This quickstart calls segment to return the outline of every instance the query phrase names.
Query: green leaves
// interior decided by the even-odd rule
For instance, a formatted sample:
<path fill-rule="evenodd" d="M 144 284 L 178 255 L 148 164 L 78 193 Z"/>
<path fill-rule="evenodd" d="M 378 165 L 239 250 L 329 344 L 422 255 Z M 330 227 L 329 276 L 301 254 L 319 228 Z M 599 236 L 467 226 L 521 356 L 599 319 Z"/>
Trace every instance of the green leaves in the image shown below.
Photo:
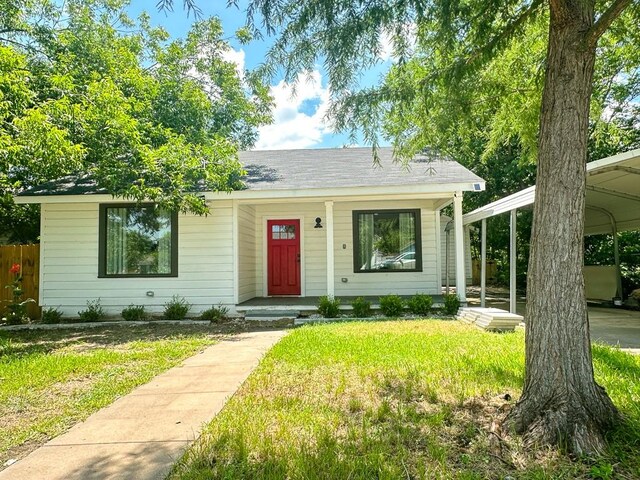
<path fill-rule="evenodd" d="M 256 139 L 258 126 L 270 121 L 270 99 L 267 86 L 249 72 L 242 72 L 230 58 L 231 48 L 224 39 L 220 21 L 214 17 L 196 23 L 186 39 L 167 42 L 169 36 L 163 29 L 151 27 L 146 13 L 135 22 L 127 17 L 123 9 L 127 2 L 120 0 L 69 1 L 64 6 L 44 0 L 34 0 L 0 14 L 0 76 L 0 188 L 12 192 L 69 174 L 92 177 L 98 186 L 115 195 L 138 201 L 154 200 L 166 208 L 203 214 L 207 208 L 198 191 L 241 188 L 242 170 L 237 160 L 237 149 L 250 147 Z M 248 41 L 249 35 L 246 30 L 237 34 Z M 43 18 L 33 13 L 48 11 Z"/>

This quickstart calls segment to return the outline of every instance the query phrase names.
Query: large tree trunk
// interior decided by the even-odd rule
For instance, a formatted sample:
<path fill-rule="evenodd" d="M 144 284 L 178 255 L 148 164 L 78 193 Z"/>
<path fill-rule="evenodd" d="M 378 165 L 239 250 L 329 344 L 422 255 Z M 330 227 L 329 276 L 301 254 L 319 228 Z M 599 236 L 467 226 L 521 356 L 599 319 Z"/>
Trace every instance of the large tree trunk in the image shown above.
<path fill-rule="evenodd" d="M 551 0 L 551 13 L 545 84 L 542 99 L 536 190 L 527 293 L 526 363 L 523 395 L 506 420 L 530 442 L 556 444 L 574 453 L 598 453 L 604 449 L 603 433 L 617 421 L 618 413 L 605 391 L 594 379 L 582 266 L 589 107 L 595 58 L 595 46 L 586 41 L 586 35 L 594 20 L 594 0 Z"/>

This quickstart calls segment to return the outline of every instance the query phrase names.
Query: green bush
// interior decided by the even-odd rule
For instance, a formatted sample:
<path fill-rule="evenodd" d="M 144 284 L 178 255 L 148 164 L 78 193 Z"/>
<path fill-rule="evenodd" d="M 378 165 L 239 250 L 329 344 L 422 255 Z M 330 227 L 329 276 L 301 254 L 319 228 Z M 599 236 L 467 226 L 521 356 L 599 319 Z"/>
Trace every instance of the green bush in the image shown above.
<path fill-rule="evenodd" d="M 449 294 L 444 296 L 444 302 L 443 313 L 450 315 L 455 315 L 460 307 L 460 300 L 456 294 Z"/>
<path fill-rule="evenodd" d="M 371 316 L 371 302 L 367 301 L 363 297 L 359 297 L 353 300 L 351 304 L 353 317 L 358 318 L 366 318 Z"/>
<path fill-rule="evenodd" d="M 317 309 L 319 314 L 326 318 L 336 318 L 339 313 L 340 300 L 333 297 L 327 296 L 321 296 L 319 299 L 318 307 Z"/>
<path fill-rule="evenodd" d="M 217 307 L 215 306 L 203 311 L 200 316 L 200 319 L 204 320 L 208 320 L 215 323 L 218 323 L 222 321 L 227 318 L 227 315 L 230 309 L 220 304 Z"/>
<path fill-rule="evenodd" d="M 405 303 L 402 298 L 395 294 L 391 295 L 384 296 L 379 299 L 380 304 L 380 308 L 383 314 L 388 317 L 397 317 L 402 315 L 405 307 Z"/>
<path fill-rule="evenodd" d="M 185 298 L 178 295 L 174 295 L 170 301 L 166 303 L 163 315 L 165 319 L 170 320 L 180 320 L 185 319 L 192 305 L 188 303 Z"/>
<path fill-rule="evenodd" d="M 41 323 L 46 324 L 54 324 L 61 323 L 62 318 L 64 314 L 57 308 L 49 307 L 49 308 L 42 310 Z"/>
<path fill-rule="evenodd" d="M 149 319 L 149 314 L 145 311 L 145 307 L 142 305 L 136 306 L 132 304 L 123 309 L 121 313 L 122 318 L 126 321 L 143 321 Z"/>
<path fill-rule="evenodd" d="M 433 303 L 433 299 L 430 295 L 422 294 L 415 294 L 411 299 L 407 301 L 407 306 L 410 312 L 416 315 L 427 315 L 430 313 Z"/>
<path fill-rule="evenodd" d="M 100 298 L 92 301 L 90 300 L 87 301 L 87 309 L 78 312 L 79 317 L 82 322 L 96 322 L 104 319 L 105 315 L 104 311 L 100 303 Z"/>

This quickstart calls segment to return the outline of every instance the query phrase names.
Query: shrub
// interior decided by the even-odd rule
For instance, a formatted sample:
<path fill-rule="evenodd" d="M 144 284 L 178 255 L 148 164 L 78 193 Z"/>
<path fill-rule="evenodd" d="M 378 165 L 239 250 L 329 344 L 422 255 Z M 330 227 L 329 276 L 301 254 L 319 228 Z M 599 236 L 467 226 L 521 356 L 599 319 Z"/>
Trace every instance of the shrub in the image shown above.
<path fill-rule="evenodd" d="M 218 323 L 225 319 L 230 309 L 220 304 L 217 307 L 215 306 L 203 311 L 200 316 L 200 319 L 204 320 L 208 320 L 215 323 Z"/>
<path fill-rule="evenodd" d="M 145 307 L 142 305 L 136 306 L 132 304 L 123 309 L 121 313 L 122 318 L 126 321 L 143 321 L 149 319 L 149 314 L 145 311 Z"/>
<path fill-rule="evenodd" d="M 443 310 L 445 314 L 452 315 L 456 314 L 460 306 L 460 300 L 456 294 L 449 294 L 444 296 L 444 305 Z"/>
<path fill-rule="evenodd" d="M 427 315 L 430 313 L 433 303 L 433 299 L 430 295 L 422 294 L 416 294 L 409 300 L 408 300 L 407 304 L 409 311 L 416 315 Z"/>
<path fill-rule="evenodd" d="M 46 324 L 54 324 L 61 323 L 62 318 L 64 314 L 57 308 L 49 307 L 49 308 L 42 310 L 41 323 Z"/>
<path fill-rule="evenodd" d="M 104 311 L 100 303 L 100 298 L 92 301 L 90 300 L 87 301 L 87 310 L 79 311 L 78 313 L 80 320 L 84 322 L 96 322 L 102 320 L 105 316 Z"/>
<path fill-rule="evenodd" d="M 319 300 L 317 312 L 325 318 L 336 318 L 339 313 L 340 300 L 333 297 L 327 296 L 320 296 Z"/>
<path fill-rule="evenodd" d="M 397 295 L 388 295 L 386 296 L 380 297 L 379 301 L 380 303 L 380 308 L 383 314 L 388 317 L 397 317 L 402 315 L 404 310 L 405 304 L 402 298 Z"/>
<path fill-rule="evenodd" d="M 30 318 L 27 314 L 27 304 L 36 302 L 32 299 L 23 300 L 23 293 L 24 293 L 22 285 L 23 278 L 21 272 L 21 265 L 17 263 L 13 263 L 10 269 L 8 270 L 13 279 L 11 283 L 5 286 L 6 289 L 10 289 L 13 298 L 6 307 L 6 317 L 1 319 L 11 325 L 17 325 L 30 322 Z"/>
<path fill-rule="evenodd" d="M 362 297 L 358 297 L 351 303 L 353 316 L 356 318 L 366 318 L 371 316 L 371 302 L 367 301 Z"/>
<path fill-rule="evenodd" d="M 191 307 L 191 305 L 187 302 L 185 298 L 178 295 L 174 295 L 170 301 L 165 304 L 164 314 L 164 318 L 170 320 L 180 320 L 184 319 L 187 315 Z"/>

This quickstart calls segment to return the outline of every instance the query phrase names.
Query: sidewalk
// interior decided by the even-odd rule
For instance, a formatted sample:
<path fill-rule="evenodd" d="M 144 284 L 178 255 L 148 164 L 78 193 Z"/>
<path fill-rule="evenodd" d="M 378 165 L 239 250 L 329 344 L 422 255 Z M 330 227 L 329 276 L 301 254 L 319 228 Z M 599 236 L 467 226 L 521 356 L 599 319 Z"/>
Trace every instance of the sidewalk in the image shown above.
<path fill-rule="evenodd" d="M 184 361 L 182 365 L 172 368 L 96 413 L 61 436 L 57 437 L 15 464 L 0 472 L 0 480 L 63 479 L 67 480 L 116 479 L 164 479 L 174 463 L 197 436 L 203 424 L 215 416 L 256 366 L 264 354 L 286 334 L 283 330 L 245 333 L 233 336 Z"/>

